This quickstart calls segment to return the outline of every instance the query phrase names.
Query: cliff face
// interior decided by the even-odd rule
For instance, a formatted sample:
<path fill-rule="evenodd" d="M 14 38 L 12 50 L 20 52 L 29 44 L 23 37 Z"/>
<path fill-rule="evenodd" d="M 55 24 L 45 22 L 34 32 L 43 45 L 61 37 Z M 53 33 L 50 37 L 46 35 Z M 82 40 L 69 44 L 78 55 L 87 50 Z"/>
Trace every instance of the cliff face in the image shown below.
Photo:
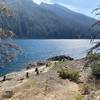
<path fill-rule="evenodd" d="M 10 29 L 15 33 L 18 38 L 56 38 L 91 38 L 92 31 L 89 31 L 89 29 L 91 26 L 95 21 L 95 20 L 91 18 L 86 16 L 79 13 L 74 12 L 62 6 L 55 4 L 48 4 L 42 3 L 39 5 L 35 4 L 32 0 L 5 0 L 5 1 L 9 6 L 10 8 L 13 12 L 13 17 L 11 18 L 4 17 L 3 19 L 3 23 L 6 27 Z M 100 36 L 96 37 L 99 38 L 99 37 Z"/>

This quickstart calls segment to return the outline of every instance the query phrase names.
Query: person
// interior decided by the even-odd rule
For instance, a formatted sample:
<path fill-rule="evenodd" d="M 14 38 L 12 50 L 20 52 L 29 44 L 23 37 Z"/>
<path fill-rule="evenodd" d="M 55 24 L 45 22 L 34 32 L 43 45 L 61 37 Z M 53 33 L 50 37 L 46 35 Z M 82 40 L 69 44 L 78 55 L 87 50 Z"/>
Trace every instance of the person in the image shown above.
<path fill-rule="evenodd" d="M 39 74 L 39 70 L 36 66 L 35 71 L 38 76 Z"/>
<path fill-rule="evenodd" d="M 26 77 L 28 80 L 29 76 L 29 73 L 27 71 L 26 73 Z"/>
<path fill-rule="evenodd" d="M 48 63 L 47 62 L 46 67 L 48 67 Z"/>
<path fill-rule="evenodd" d="M 1 81 L 6 81 L 6 76 L 3 76 L 3 80 Z"/>

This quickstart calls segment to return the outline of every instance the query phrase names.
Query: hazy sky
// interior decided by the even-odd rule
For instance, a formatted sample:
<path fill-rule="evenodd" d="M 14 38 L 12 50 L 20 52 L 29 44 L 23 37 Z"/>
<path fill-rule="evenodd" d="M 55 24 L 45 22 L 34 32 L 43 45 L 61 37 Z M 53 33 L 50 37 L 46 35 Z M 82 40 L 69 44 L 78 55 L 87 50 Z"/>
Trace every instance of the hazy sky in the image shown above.
<path fill-rule="evenodd" d="M 95 16 L 91 13 L 94 8 L 95 10 L 96 6 L 97 8 L 99 4 L 100 6 L 100 0 L 32 0 L 34 1 L 39 4 L 39 3 L 43 2 L 50 3 L 57 3 L 65 6 L 66 7 L 67 7 L 74 11 L 82 13 L 89 16 L 93 17 Z"/>

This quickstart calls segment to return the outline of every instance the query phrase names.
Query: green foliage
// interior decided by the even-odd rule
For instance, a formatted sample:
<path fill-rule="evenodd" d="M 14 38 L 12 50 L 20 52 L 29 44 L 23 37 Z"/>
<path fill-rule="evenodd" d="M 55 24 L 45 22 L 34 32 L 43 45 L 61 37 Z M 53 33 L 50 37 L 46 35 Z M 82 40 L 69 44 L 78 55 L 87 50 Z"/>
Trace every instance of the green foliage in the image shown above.
<path fill-rule="evenodd" d="M 51 67 L 52 66 L 51 62 L 47 62 L 49 63 L 46 63 L 46 67 Z"/>
<path fill-rule="evenodd" d="M 83 100 L 83 96 L 80 94 L 79 93 L 76 97 L 76 100 Z"/>
<path fill-rule="evenodd" d="M 60 77 L 64 79 L 69 79 L 73 81 L 78 81 L 79 77 L 79 71 L 75 69 L 69 68 L 64 68 L 66 69 L 62 69 L 58 72 Z"/>
<path fill-rule="evenodd" d="M 92 75 L 93 75 L 97 78 L 100 78 L 100 63 L 96 63 L 91 65 Z"/>
<path fill-rule="evenodd" d="M 89 94 L 92 88 L 93 88 L 91 84 L 85 83 L 81 85 L 83 86 L 81 88 L 83 89 L 81 91 L 83 95 L 85 95 Z"/>
<path fill-rule="evenodd" d="M 89 59 L 89 61 L 94 61 L 98 59 L 96 58 L 98 58 L 96 53 L 91 53 L 93 52 L 89 53 L 87 56 L 87 59 Z"/>

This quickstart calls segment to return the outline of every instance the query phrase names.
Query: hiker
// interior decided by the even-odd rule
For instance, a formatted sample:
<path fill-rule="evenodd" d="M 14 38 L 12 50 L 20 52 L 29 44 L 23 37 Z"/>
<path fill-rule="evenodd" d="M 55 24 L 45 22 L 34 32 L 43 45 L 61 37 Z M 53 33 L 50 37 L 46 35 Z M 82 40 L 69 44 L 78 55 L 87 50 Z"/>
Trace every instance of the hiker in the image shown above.
<path fill-rule="evenodd" d="M 55 68 L 57 64 L 55 61 Z"/>
<path fill-rule="evenodd" d="M 47 62 L 46 67 L 48 67 L 48 63 Z"/>
<path fill-rule="evenodd" d="M 36 74 L 39 75 L 39 71 L 37 67 L 35 69 Z"/>
<path fill-rule="evenodd" d="M 26 73 L 26 77 L 28 80 L 29 76 L 29 73 L 27 71 Z"/>
<path fill-rule="evenodd" d="M 6 81 L 6 76 L 3 76 L 3 80 L 1 81 Z"/>

